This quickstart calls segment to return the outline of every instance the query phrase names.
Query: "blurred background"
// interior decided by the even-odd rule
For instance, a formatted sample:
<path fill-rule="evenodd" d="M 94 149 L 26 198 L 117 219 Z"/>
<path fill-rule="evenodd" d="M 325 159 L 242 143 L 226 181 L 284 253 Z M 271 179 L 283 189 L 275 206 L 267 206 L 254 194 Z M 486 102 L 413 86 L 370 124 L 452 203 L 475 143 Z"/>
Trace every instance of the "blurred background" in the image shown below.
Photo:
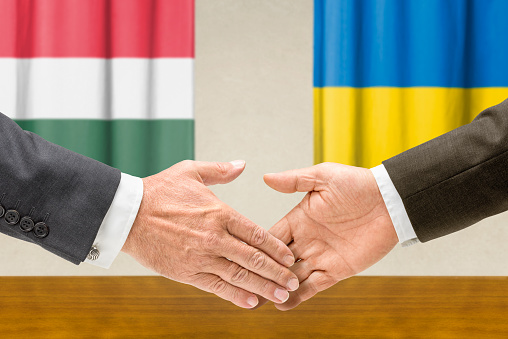
<path fill-rule="evenodd" d="M 274 192 L 264 185 L 262 177 L 264 173 L 311 166 L 314 162 L 333 161 L 367 167 L 378 165 L 382 160 L 470 121 L 483 109 L 508 98 L 508 52 L 499 40 L 508 33 L 508 22 L 500 17 L 508 10 L 506 1 L 427 1 L 213 0 L 180 1 L 166 1 L 177 7 L 166 8 L 168 15 L 181 25 L 175 30 L 185 35 L 174 36 L 174 30 L 164 31 L 168 27 L 164 1 L 152 1 L 159 15 L 145 20 L 152 30 L 113 31 L 121 37 L 138 35 L 138 49 L 133 52 L 121 44 L 114 48 L 107 47 L 111 37 L 101 42 L 87 41 L 94 53 L 80 51 L 77 55 L 57 49 L 52 56 L 35 43 L 33 48 L 0 49 L 0 111 L 14 118 L 24 127 L 82 153 L 95 152 L 88 139 L 107 144 L 106 151 L 89 154 L 135 175 L 146 175 L 182 158 L 212 161 L 247 160 L 246 172 L 232 184 L 211 188 L 221 199 L 257 223 L 268 229 L 300 201 L 302 194 L 285 195 Z M 507 213 L 488 219 L 459 233 L 407 248 L 398 247 L 379 263 L 362 274 L 368 275 L 508 275 L 502 250 L 508 240 Z M 0 275 L 147 275 L 152 274 L 122 252 L 109 271 L 86 264 L 75 266 L 33 245 L 1 235 L 0 240 Z M 65 88 L 48 71 L 71 67 L 76 57 L 93 59 L 91 82 L 100 88 L 89 95 L 100 97 L 112 88 L 120 90 L 93 107 L 82 93 L 64 102 L 61 97 Z M 21 13 L 35 2 L 2 0 L 2 8 Z M 62 130 L 78 122 L 80 137 L 62 140 Z M 51 100 L 38 98 L 38 93 L 52 88 L 57 95 Z M 155 45 L 166 33 L 172 41 L 171 48 Z M 80 82 L 73 72 L 61 72 L 62 80 Z M 97 113 L 95 125 L 89 123 L 86 108 Z M 65 27 L 66 13 L 56 14 L 54 19 Z M 117 1 L 110 1 L 106 11 L 120 10 Z M 143 33 L 158 41 L 144 46 Z M 160 130 L 161 121 L 172 131 L 169 136 Z M 41 58 L 41 64 L 26 64 L 30 58 Z M 127 85 L 141 79 L 139 90 Z M 45 33 L 30 25 L 35 37 Z M 4 20 L 0 32 L 5 33 L 10 29 Z M 103 21 L 100 17 L 97 22 L 82 22 L 91 27 Z M 129 126 L 135 120 L 144 127 Z M 125 133 L 131 136 L 126 142 L 122 137 Z M 140 90 L 145 99 L 135 97 Z M 96 0 L 96 7 L 106 2 Z"/>

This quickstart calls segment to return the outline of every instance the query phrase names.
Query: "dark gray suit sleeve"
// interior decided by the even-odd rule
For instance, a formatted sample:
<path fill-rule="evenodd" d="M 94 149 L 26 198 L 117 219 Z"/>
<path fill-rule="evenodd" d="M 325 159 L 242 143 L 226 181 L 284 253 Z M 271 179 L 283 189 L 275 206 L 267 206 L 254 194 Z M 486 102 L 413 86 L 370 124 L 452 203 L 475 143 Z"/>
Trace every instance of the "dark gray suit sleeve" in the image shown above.
<path fill-rule="evenodd" d="M 420 241 L 425 242 L 455 232 L 471 225 L 485 218 L 508 210 L 508 99 L 503 102 L 482 112 L 470 123 L 385 161 L 383 163 L 402 200 L 415 231 Z"/>
<path fill-rule="evenodd" d="M 0 113 L 0 197 L 4 197 L 0 203 L 5 211 L 12 210 L 19 212 L 20 220 L 14 224 L 17 214 L 4 212 L 0 220 L 0 232 L 24 240 L 32 242 L 61 257 L 76 264 L 84 261 L 90 249 L 117 190 L 121 176 L 120 171 L 51 143 L 30 132 L 24 131 L 12 120 Z M 34 223 L 44 222 L 45 226 L 41 224 L 30 230 L 30 222 L 22 222 L 21 218 L 30 216 Z"/>

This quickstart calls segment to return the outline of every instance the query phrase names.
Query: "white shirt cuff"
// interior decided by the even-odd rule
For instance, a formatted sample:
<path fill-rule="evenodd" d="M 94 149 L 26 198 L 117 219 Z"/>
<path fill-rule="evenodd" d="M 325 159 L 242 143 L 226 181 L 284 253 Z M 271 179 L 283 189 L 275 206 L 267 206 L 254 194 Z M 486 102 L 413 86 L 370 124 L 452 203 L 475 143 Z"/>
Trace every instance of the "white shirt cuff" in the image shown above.
<path fill-rule="evenodd" d="M 96 247 L 99 253 L 95 260 L 86 259 L 85 262 L 105 268 L 109 268 L 121 250 L 128 236 L 139 209 L 143 194 L 143 182 L 141 178 L 122 173 L 120 183 L 111 205 L 100 227 L 93 246 Z"/>
<path fill-rule="evenodd" d="M 395 187 L 389 175 L 384 166 L 382 164 L 371 169 L 376 181 L 386 206 L 390 216 L 400 243 L 404 247 L 411 246 L 419 241 L 405 209 L 402 200 Z"/>

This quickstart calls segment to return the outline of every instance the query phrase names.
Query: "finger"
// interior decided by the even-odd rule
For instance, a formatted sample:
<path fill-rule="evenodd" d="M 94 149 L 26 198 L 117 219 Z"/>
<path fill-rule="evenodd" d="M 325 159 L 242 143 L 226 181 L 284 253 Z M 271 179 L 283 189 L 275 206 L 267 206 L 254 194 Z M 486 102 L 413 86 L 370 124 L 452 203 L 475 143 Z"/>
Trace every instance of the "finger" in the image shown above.
<path fill-rule="evenodd" d="M 205 273 L 199 273 L 197 280 L 192 284 L 196 287 L 207 292 L 213 293 L 223 299 L 227 300 L 240 307 L 250 309 L 258 305 L 258 299 L 254 294 L 232 285 L 220 278 L 220 277 L 213 274 Z"/>
<path fill-rule="evenodd" d="M 334 285 L 335 282 L 331 279 L 322 271 L 314 271 L 306 280 L 301 283 L 300 287 L 297 291 L 290 293 L 290 297 L 286 303 L 280 304 L 275 304 L 276 308 L 282 311 L 289 310 L 297 306 L 301 303 L 309 299 L 318 293 Z"/>
<path fill-rule="evenodd" d="M 293 233 L 296 226 L 300 223 L 307 218 L 303 212 L 302 208 L 298 205 L 291 210 L 291 211 L 272 227 L 269 231 L 272 235 L 279 239 L 285 244 L 289 244 L 293 239 Z M 296 255 L 294 259 L 297 259 Z"/>
<path fill-rule="evenodd" d="M 295 257 L 296 260 L 300 259 L 304 259 L 301 257 L 304 255 L 306 248 L 299 245 L 301 244 L 298 242 L 292 241 L 288 246 L 291 251 Z"/>
<path fill-rule="evenodd" d="M 255 273 L 264 278 L 272 281 L 288 290 L 292 291 L 297 289 L 299 284 L 298 279 L 289 269 L 281 265 L 275 261 L 269 256 L 262 251 L 245 244 L 230 236 L 231 241 L 228 241 L 228 244 L 222 247 L 222 251 L 221 255 L 227 258 L 250 271 Z"/>
<path fill-rule="evenodd" d="M 291 226 L 289 221 L 291 217 L 291 216 L 286 215 L 269 230 L 269 234 L 270 233 L 275 237 L 285 244 L 289 244 L 292 240 L 293 238 L 291 230 Z M 294 257 L 294 252 L 293 255 Z"/>
<path fill-rule="evenodd" d="M 257 225 L 237 212 L 232 212 L 229 216 L 229 221 L 225 224 L 229 233 L 251 246 L 259 249 L 270 256 L 274 260 L 279 263 L 288 267 L 294 264 L 295 259 L 292 253 L 286 245 L 263 228 Z"/>
<path fill-rule="evenodd" d="M 305 260 L 301 260 L 296 263 L 290 269 L 298 278 L 300 283 L 301 283 L 308 279 L 310 275 L 311 275 L 313 271 L 313 267 L 306 261 Z"/>
<path fill-rule="evenodd" d="M 242 173 L 245 168 L 245 161 L 241 160 L 237 160 L 230 162 L 203 162 L 197 161 L 193 163 L 195 167 L 204 184 L 208 186 L 210 185 L 223 184 L 229 183 L 238 177 Z"/>
<path fill-rule="evenodd" d="M 219 258 L 211 268 L 211 272 L 221 277 L 225 281 L 244 290 L 251 292 L 276 303 L 283 303 L 289 298 L 289 294 L 286 289 L 269 280 L 265 279 L 254 273 L 242 267 L 235 263 L 223 258 Z"/>
<path fill-rule="evenodd" d="M 316 166 L 301 169 L 291 170 L 279 173 L 271 173 L 263 175 L 265 183 L 273 189 L 283 193 L 306 192 L 318 190 L 322 186 Z"/>

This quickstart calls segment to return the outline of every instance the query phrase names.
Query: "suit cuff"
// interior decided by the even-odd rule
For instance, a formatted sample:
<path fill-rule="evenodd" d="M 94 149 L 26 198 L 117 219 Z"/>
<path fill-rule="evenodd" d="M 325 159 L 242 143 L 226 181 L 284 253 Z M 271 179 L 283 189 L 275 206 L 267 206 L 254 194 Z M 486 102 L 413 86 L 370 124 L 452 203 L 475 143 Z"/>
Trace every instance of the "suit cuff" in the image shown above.
<path fill-rule="evenodd" d="M 105 268 L 109 268 L 121 250 L 128 236 L 139 209 L 143 193 L 143 183 L 141 178 L 122 173 L 120 183 L 111 205 L 100 227 L 94 242 L 95 253 L 90 252 L 85 262 Z M 94 253 L 96 258 L 93 261 Z"/>
<path fill-rule="evenodd" d="M 386 206 L 398 237 L 399 241 L 403 247 L 407 247 L 419 242 L 413 227 L 411 223 L 401 198 L 394 185 L 388 173 L 383 165 L 380 165 L 371 169 L 376 181 Z"/>

